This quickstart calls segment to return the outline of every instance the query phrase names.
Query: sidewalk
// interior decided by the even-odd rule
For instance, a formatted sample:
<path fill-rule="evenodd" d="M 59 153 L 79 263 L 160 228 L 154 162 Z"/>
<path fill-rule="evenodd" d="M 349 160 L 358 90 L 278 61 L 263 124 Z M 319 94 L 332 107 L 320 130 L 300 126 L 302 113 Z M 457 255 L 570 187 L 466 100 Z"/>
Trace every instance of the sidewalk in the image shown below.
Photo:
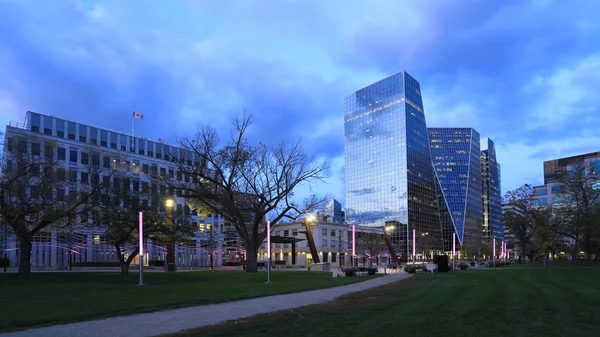
<path fill-rule="evenodd" d="M 296 293 L 258 298 L 218 304 L 177 309 L 144 314 L 140 314 L 118 317 L 27 330 L 3 334 L 0 337 L 45 337 L 49 336 L 58 337 L 78 337 L 82 336 L 91 337 L 99 336 L 124 337 L 138 337 L 155 336 L 222 323 L 226 321 L 250 317 L 259 314 L 267 313 L 327 302 L 343 295 L 368 289 L 403 280 L 412 275 L 404 273 L 396 273 L 366 281 L 332 288 Z"/>

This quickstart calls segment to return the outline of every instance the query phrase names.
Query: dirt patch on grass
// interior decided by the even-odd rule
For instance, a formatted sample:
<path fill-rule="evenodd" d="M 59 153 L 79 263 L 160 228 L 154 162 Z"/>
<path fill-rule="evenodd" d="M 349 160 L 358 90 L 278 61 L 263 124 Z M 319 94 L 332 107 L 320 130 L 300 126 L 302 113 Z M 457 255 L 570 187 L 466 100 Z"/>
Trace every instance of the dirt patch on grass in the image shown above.
<path fill-rule="evenodd" d="M 378 306 L 393 303 L 396 299 L 385 295 L 388 291 L 397 289 L 399 286 L 404 287 L 415 285 L 419 283 L 424 279 L 422 275 L 414 275 L 407 279 L 362 291 L 341 296 L 332 301 L 320 304 L 312 305 L 264 314 L 259 314 L 251 317 L 235 320 L 226 321 L 217 325 L 208 326 L 163 336 L 199 336 L 205 333 L 213 333 L 224 332 L 230 329 L 234 326 L 242 324 L 250 324 L 260 322 L 265 322 L 270 320 L 285 321 L 292 319 L 301 319 L 305 316 L 319 312 L 325 315 L 331 312 L 335 312 L 352 307 Z"/>

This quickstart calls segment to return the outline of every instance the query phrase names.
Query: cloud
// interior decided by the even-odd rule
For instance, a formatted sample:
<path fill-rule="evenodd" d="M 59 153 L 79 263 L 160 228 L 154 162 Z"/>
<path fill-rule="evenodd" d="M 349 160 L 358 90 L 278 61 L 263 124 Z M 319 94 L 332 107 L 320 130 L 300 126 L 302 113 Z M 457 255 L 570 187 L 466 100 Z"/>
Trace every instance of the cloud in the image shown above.
<path fill-rule="evenodd" d="M 178 7 L 159 2 L 106 0 L 100 3 L 76 0 L 59 2 L 21 1 L 0 1 L 0 68 L 0 122 L 15 119 L 22 121 L 25 110 L 47 113 L 129 133 L 131 105 L 146 116 L 136 126 L 136 134 L 173 143 L 178 136 L 192 135 L 200 125 L 210 125 L 227 138 L 231 119 L 247 108 L 257 119 L 251 130 L 252 139 L 274 144 L 283 139 L 302 139 L 307 151 L 317 158 L 330 158 L 335 167 L 328 184 L 313 189 L 333 192 L 336 198 L 343 199 L 343 96 L 404 68 L 420 82 L 428 126 L 470 126 L 494 140 L 503 169 L 503 184 L 509 188 L 541 177 L 530 169 L 558 152 L 547 144 L 563 149 L 561 153 L 597 151 L 592 128 L 598 121 L 597 80 L 600 27 L 595 16 L 600 10 L 599 2 L 587 2 L 574 6 L 562 1 L 469 1 L 468 5 L 449 0 L 403 1 L 382 0 L 348 1 L 302 1 L 232 0 L 182 1 Z"/>
<path fill-rule="evenodd" d="M 600 53 L 582 58 L 572 65 L 560 67 L 547 76 L 537 75 L 522 89 L 527 93 L 538 95 L 537 101 L 528 117 L 529 122 L 527 126 L 530 130 L 543 129 L 554 131 L 561 130 L 567 125 L 573 124 L 573 120 L 582 121 L 586 124 L 600 121 L 600 98 L 597 94 L 600 83 Z"/>

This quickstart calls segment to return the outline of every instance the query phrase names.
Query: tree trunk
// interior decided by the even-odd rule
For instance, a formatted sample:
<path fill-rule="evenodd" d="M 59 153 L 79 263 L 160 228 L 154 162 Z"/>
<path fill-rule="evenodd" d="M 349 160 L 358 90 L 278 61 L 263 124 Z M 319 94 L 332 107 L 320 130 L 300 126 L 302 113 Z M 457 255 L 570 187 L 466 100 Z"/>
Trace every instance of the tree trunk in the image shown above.
<path fill-rule="evenodd" d="M 31 274 L 31 253 L 32 245 L 30 237 L 26 235 L 21 235 L 23 236 L 19 236 L 20 253 L 20 259 L 19 266 L 18 275 L 23 276 L 27 276 Z"/>
<path fill-rule="evenodd" d="M 212 272 L 213 268 L 213 254 L 214 254 L 211 250 L 210 255 L 210 269 Z"/>
<path fill-rule="evenodd" d="M 525 262 L 524 259 L 525 261 L 526 253 L 526 244 L 525 244 L 521 242 L 520 246 L 520 250 L 519 254 L 522 258 L 523 262 Z"/>
<path fill-rule="evenodd" d="M 258 249 L 256 248 L 252 245 L 246 245 L 246 268 L 245 272 L 251 272 L 253 273 L 258 271 L 257 266 L 257 261 Z"/>
<path fill-rule="evenodd" d="M 544 255 L 544 268 L 547 268 L 548 262 L 548 257 L 546 253 Z"/>
<path fill-rule="evenodd" d="M 129 264 L 123 261 L 121 261 L 121 276 L 126 277 L 128 275 L 129 269 Z"/>

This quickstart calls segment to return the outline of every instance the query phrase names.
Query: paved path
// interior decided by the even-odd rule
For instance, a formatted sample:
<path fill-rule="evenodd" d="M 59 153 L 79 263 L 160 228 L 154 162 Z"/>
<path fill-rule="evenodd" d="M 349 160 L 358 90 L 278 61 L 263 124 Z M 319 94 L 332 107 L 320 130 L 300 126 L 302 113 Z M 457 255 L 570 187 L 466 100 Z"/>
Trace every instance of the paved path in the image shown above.
<path fill-rule="evenodd" d="M 110 318 L 27 330 L 4 334 L 0 334 L 0 337 L 16 337 L 20 336 L 35 337 L 78 337 L 82 336 L 89 337 L 101 336 L 120 337 L 139 337 L 154 336 L 212 325 L 231 320 L 247 318 L 255 315 L 289 309 L 332 301 L 339 296 L 399 281 L 412 276 L 406 273 L 396 273 L 366 281 L 332 288 L 296 293 L 258 298 L 211 305 L 191 307 L 158 312 Z"/>

